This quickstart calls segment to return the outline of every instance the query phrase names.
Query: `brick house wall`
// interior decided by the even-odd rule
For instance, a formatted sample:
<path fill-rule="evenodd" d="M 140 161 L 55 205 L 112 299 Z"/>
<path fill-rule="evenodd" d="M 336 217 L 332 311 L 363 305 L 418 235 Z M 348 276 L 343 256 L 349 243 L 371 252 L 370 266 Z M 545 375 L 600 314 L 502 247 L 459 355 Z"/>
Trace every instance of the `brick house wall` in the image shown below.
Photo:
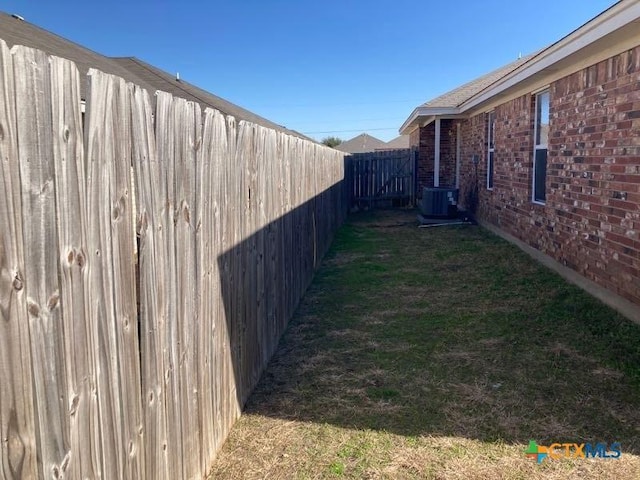
<path fill-rule="evenodd" d="M 461 121 L 462 138 L 461 155 L 461 204 L 469 206 L 469 192 L 478 184 L 478 216 L 545 253 L 593 281 L 631 301 L 640 304 L 640 46 L 554 82 L 550 86 L 550 133 L 548 150 L 545 206 L 532 203 L 534 95 L 527 94 L 496 107 L 494 187 L 490 192 L 486 187 L 487 150 L 486 145 L 487 115 L 482 113 Z M 477 171 L 471 160 L 474 155 L 480 155 Z"/>
<path fill-rule="evenodd" d="M 456 126 L 457 122 L 450 120 L 441 120 L 441 137 L 440 160 L 440 172 L 439 183 L 441 187 L 455 187 L 456 173 L 456 145 L 457 135 Z"/>
<path fill-rule="evenodd" d="M 460 187 L 459 204 L 468 210 L 474 210 L 472 203 L 478 204 L 478 209 L 485 209 L 485 198 L 488 193 L 485 189 L 486 183 L 486 147 L 485 142 L 486 116 L 481 114 L 464 121 L 460 121 L 461 127 L 461 138 Z M 474 155 L 478 155 L 479 163 L 475 166 L 472 160 Z M 479 199 L 473 202 L 470 196 L 475 194 L 479 195 Z M 482 212 L 481 216 L 486 218 L 486 212 Z M 483 199 L 482 203 L 478 202 Z"/>
<path fill-rule="evenodd" d="M 639 304 L 640 301 L 640 46 L 623 54 L 611 58 L 554 83 L 551 87 L 551 132 L 548 168 L 548 191 L 553 200 L 550 214 L 554 216 L 554 233 L 562 247 L 555 256 L 587 277 Z"/>

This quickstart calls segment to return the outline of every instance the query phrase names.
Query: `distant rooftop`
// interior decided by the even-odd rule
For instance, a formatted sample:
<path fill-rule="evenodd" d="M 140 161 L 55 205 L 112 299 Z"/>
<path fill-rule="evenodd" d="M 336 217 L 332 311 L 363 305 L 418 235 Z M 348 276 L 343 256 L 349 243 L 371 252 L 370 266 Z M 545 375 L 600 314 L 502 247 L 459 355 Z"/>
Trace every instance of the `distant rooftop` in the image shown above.
<path fill-rule="evenodd" d="M 383 141 L 365 133 L 359 135 L 342 143 L 335 148 L 338 150 L 348 153 L 358 153 L 371 152 L 380 149 L 384 149 L 387 144 Z"/>
<path fill-rule="evenodd" d="M 385 149 L 389 150 L 402 149 L 410 148 L 410 135 L 401 135 L 386 143 Z"/>

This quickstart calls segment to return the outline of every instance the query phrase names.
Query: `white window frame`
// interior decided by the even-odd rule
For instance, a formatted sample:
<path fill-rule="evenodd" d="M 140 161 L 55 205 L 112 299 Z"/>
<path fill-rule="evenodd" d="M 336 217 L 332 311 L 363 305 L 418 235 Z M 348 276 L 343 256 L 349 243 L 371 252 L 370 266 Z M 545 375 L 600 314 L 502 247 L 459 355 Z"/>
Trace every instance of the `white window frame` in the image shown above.
<path fill-rule="evenodd" d="M 532 186 L 531 199 L 533 203 L 540 205 L 546 205 L 546 177 L 544 182 L 545 194 L 545 200 L 536 199 L 536 155 L 539 150 L 547 150 L 547 161 L 548 159 L 548 139 L 549 135 L 547 135 L 547 143 L 542 144 L 538 144 L 538 126 L 540 122 L 538 116 L 540 98 L 545 94 L 548 96 L 549 122 L 550 120 L 550 90 L 546 88 L 535 93 L 534 118 L 533 146 L 532 173 Z"/>
<path fill-rule="evenodd" d="M 487 190 L 494 190 L 494 183 L 493 178 L 495 175 L 495 125 L 496 119 L 495 114 L 495 110 L 487 112 L 487 163 L 486 186 Z M 493 139 L 493 145 L 491 144 Z"/>

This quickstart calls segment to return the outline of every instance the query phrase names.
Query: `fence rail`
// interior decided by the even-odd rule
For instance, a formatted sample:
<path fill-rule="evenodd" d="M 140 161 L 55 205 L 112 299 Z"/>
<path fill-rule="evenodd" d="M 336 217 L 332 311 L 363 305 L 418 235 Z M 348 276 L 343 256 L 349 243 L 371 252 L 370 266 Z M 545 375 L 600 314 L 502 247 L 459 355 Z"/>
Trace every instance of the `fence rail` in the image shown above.
<path fill-rule="evenodd" d="M 154 96 L 122 79 L 93 70 L 89 73 L 85 115 L 81 113 L 80 77 L 74 63 L 25 47 L 9 48 L 0 40 L 0 326 L 0 478 L 98 478 L 167 479 L 203 477 L 250 394 L 348 209 L 349 193 L 344 184 L 345 164 L 343 154 L 303 139 L 234 119 L 163 92 Z"/>

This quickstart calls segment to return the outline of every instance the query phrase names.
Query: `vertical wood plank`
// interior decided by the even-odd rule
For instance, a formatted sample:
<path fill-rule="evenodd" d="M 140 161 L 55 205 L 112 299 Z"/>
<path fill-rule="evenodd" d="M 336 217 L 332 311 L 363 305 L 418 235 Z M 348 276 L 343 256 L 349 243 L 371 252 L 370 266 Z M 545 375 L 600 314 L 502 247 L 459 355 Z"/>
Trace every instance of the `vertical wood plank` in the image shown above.
<path fill-rule="evenodd" d="M 58 243 L 56 228 L 55 193 L 51 115 L 51 85 L 48 55 L 33 49 L 19 46 L 13 48 L 17 111 L 17 133 L 22 189 L 24 256 L 30 260 L 25 265 L 25 291 L 27 298 L 35 396 L 35 408 L 37 415 L 38 449 L 43 476 L 60 475 L 61 466 L 68 461 L 68 424 L 66 412 L 67 399 L 65 393 L 64 337 L 61 322 L 60 290 L 57 253 Z"/>
<path fill-rule="evenodd" d="M 213 359 L 214 326 L 215 318 L 213 310 L 214 298 L 214 265 L 213 250 L 215 241 L 214 218 L 214 196 L 212 180 L 212 158 L 215 147 L 212 141 L 214 125 L 214 111 L 207 109 L 204 114 L 201 146 L 198 152 L 195 175 L 198 180 L 196 202 L 196 245 L 198 280 L 197 316 L 198 320 L 197 355 L 195 362 L 198 367 L 197 376 L 197 390 L 199 395 L 198 410 L 199 440 L 200 446 L 199 471 L 204 472 L 213 460 L 215 453 L 215 439 L 213 419 L 213 370 L 217 367 Z"/>
<path fill-rule="evenodd" d="M 69 418 L 69 460 L 60 470 L 60 474 L 73 478 L 95 478 L 100 470 L 100 451 L 93 449 L 91 439 L 98 433 L 94 431 L 98 423 L 97 405 L 92 400 L 92 381 L 95 377 L 93 353 L 89 347 L 90 323 L 92 319 L 90 309 L 90 290 L 86 281 L 87 269 L 87 209 L 85 183 L 86 178 L 83 145 L 82 121 L 80 106 L 80 78 L 76 66 L 68 60 L 51 57 L 52 127 L 54 138 L 53 156 L 56 182 L 56 210 L 61 290 L 62 320 L 65 344 L 67 399 L 66 414 Z"/>
<path fill-rule="evenodd" d="M 226 216 L 226 227 L 223 231 L 223 248 L 226 253 L 225 257 L 229 263 L 228 272 L 227 291 L 231 292 L 224 301 L 230 303 L 225 308 L 227 316 L 226 320 L 228 340 L 225 345 L 226 351 L 225 385 L 230 385 L 226 394 L 226 404 L 223 414 L 225 437 L 231 427 L 232 423 L 239 417 L 242 406 L 239 400 L 241 388 L 240 376 L 235 374 L 238 367 L 238 354 L 237 341 L 238 337 L 237 316 L 236 310 L 237 306 L 236 283 L 240 277 L 241 267 L 238 261 L 241 255 L 240 248 L 237 248 L 241 238 L 240 229 L 241 220 L 239 216 L 243 205 L 241 195 L 244 189 L 242 181 L 242 164 L 238 164 L 241 157 L 238 152 L 238 147 L 241 128 L 233 117 L 227 117 L 228 154 L 224 164 L 226 191 L 224 209 Z"/>
<path fill-rule="evenodd" d="M 37 478 L 36 447 L 36 434 L 34 420 L 34 401 L 32 389 L 32 372 L 25 290 L 24 242 L 22 230 L 22 199 L 17 144 L 16 95 L 12 56 L 5 42 L 0 39 L 0 226 L 0 324 L 0 415 L 0 475 L 2 479 Z"/>
<path fill-rule="evenodd" d="M 176 204 L 177 208 L 175 220 L 176 225 L 175 240 L 177 306 L 178 360 L 178 369 L 180 394 L 179 405 L 182 427 L 181 431 L 183 446 L 183 478 L 192 478 L 197 475 L 200 464 L 198 413 L 197 368 L 196 364 L 198 340 L 198 312 L 196 294 L 198 290 L 196 244 L 196 186 L 195 181 L 196 155 L 201 143 L 200 119 L 201 114 L 199 105 L 182 99 L 174 99 L 174 139 Z"/>
<path fill-rule="evenodd" d="M 173 97 L 165 92 L 156 92 L 156 114 L 155 121 L 156 142 L 158 158 L 166 172 L 165 183 L 162 187 L 162 223 L 165 227 L 164 234 L 163 256 L 165 264 L 165 283 L 164 288 L 166 320 L 166 342 L 163 346 L 165 375 L 166 403 L 165 409 L 167 432 L 167 449 L 169 457 L 168 468 L 168 478 L 182 478 L 184 457 L 182 433 L 182 421 L 180 405 L 181 395 L 179 377 L 179 351 L 177 289 L 177 276 L 175 234 L 175 227 L 177 207 L 175 192 L 175 165 Z"/>
<path fill-rule="evenodd" d="M 279 210 L 280 178 L 277 169 L 279 162 L 277 156 L 277 138 L 280 134 L 272 130 L 265 130 L 264 154 L 265 162 L 258 166 L 262 169 L 257 173 L 262 182 L 262 189 L 264 197 L 263 214 L 262 222 L 265 226 L 264 255 L 264 278 L 263 282 L 264 310 L 263 331 L 265 346 L 261 367 L 265 368 L 275 350 L 279 329 L 276 322 L 277 312 L 276 298 L 279 294 L 277 287 L 277 232 L 279 228 L 281 214 Z"/>
<path fill-rule="evenodd" d="M 238 250 L 237 261 L 237 276 L 235 318 L 235 323 L 237 334 L 235 340 L 237 353 L 236 370 L 239 374 L 239 400 L 242 408 L 245 404 L 252 363 L 251 356 L 253 352 L 252 347 L 253 340 L 252 321 L 253 320 L 251 311 L 254 305 L 251 300 L 252 290 L 251 283 L 256 277 L 252 274 L 255 264 L 252 260 L 253 239 L 249 238 L 253 219 L 252 203 L 255 199 L 255 190 L 251 173 L 252 166 L 254 133 L 253 124 L 241 121 L 239 125 L 238 141 L 236 154 L 238 173 L 238 180 L 236 193 L 239 206 L 236 221 L 236 246 L 233 248 Z"/>
<path fill-rule="evenodd" d="M 118 78 L 117 85 L 117 108 L 112 109 L 114 131 L 118 132 L 118 137 L 113 140 L 115 145 L 114 174 L 115 181 L 110 192 L 111 234 L 113 253 L 114 287 L 115 323 L 119 358 L 118 371 L 123 395 L 121 402 L 123 428 L 121 453 L 124 465 L 123 475 L 127 478 L 142 478 L 144 466 L 144 449 L 142 443 L 143 428 L 139 331 L 137 306 L 134 216 L 135 209 L 132 200 L 132 139 L 131 90 L 133 86 Z"/>
<path fill-rule="evenodd" d="M 148 92 L 136 86 L 132 91 L 132 105 L 133 159 L 137 190 L 137 228 L 139 239 L 138 249 L 140 296 L 140 314 L 144 435 L 145 478 L 169 479 L 169 456 L 166 419 L 167 392 L 165 383 L 167 336 L 166 288 L 165 265 L 165 197 L 162 193 L 166 184 L 166 164 L 158 161 L 153 124 L 153 111 Z"/>
<path fill-rule="evenodd" d="M 92 296 L 92 320 L 91 345 L 96 354 L 96 388 L 100 425 L 100 446 L 103 456 L 103 470 L 101 474 L 106 478 L 141 478 L 144 461 L 140 388 L 140 372 L 138 339 L 132 218 L 132 209 L 129 190 L 131 186 L 131 128 L 130 91 L 124 80 L 90 69 L 86 121 L 86 137 L 85 142 L 88 179 L 87 183 L 89 228 L 88 240 L 90 281 Z"/>
<path fill-rule="evenodd" d="M 258 165 L 264 162 L 261 140 L 261 127 L 250 123 L 250 145 L 247 151 L 246 172 L 248 183 L 248 213 L 245 226 L 245 241 L 248 246 L 245 280 L 245 312 L 247 327 L 247 344 L 245 350 L 248 360 L 247 364 L 245 389 L 243 393 L 243 405 L 248 398 L 260 372 L 261 346 L 260 338 L 261 322 L 260 314 L 259 279 L 262 268 L 261 246 L 263 234 L 259 225 L 261 196 L 260 183 L 258 179 Z"/>

